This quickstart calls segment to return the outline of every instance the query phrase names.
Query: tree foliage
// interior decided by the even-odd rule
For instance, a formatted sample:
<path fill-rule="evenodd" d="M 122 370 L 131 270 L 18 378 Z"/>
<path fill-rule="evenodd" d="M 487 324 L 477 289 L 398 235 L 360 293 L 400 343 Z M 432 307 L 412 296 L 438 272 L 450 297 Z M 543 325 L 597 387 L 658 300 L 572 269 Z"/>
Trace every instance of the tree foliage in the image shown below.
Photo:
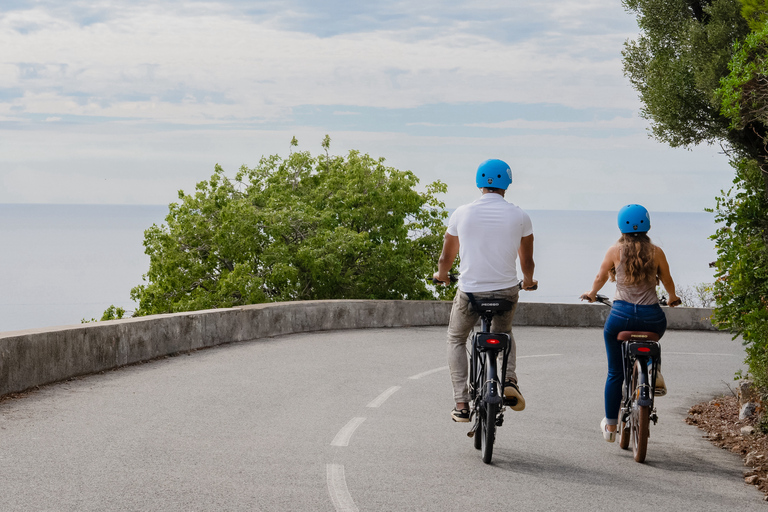
<path fill-rule="evenodd" d="M 716 219 L 719 225 L 714 238 L 718 250 L 717 277 L 714 291 L 717 302 L 714 319 L 722 325 L 742 336 L 746 349 L 748 365 L 752 376 L 762 388 L 768 389 L 768 244 L 765 237 L 768 206 L 765 198 L 763 177 L 755 159 L 741 159 L 734 163 L 736 173 L 734 188 L 717 198 Z"/>
<path fill-rule="evenodd" d="M 693 1 L 685 0 L 624 0 L 625 7 L 636 14 L 638 25 L 642 32 L 637 40 L 627 42 L 623 51 L 625 72 L 631 83 L 638 91 L 643 104 L 641 115 L 650 120 L 653 136 L 674 147 L 716 142 L 728 138 L 730 121 L 720 113 L 720 105 L 716 93 L 720 79 L 728 73 L 728 64 L 733 52 L 733 44 L 747 35 L 749 29 L 741 13 L 741 5 L 738 0 Z"/>
<path fill-rule="evenodd" d="M 747 20 L 750 30 L 755 32 L 760 31 L 763 25 L 768 19 L 768 0 L 741 0 L 743 17 Z"/>
<path fill-rule="evenodd" d="M 440 253 L 447 214 L 437 194 L 446 192 L 446 186 L 438 181 L 427 186 L 425 192 L 415 191 L 418 180 L 412 172 L 386 167 L 383 160 L 351 150 L 346 157 L 328 155 L 330 140 L 327 136 L 323 142 L 326 154 L 314 157 L 308 152 L 293 151 L 284 159 L 276 155 L 263 157 L 255 168 L 242 167 L 231 180 L 218 165 L 210 179 L 197 184 L 194 194 L 179 193 L 179 202 L 170 205 L 165 225 L 154 225 L 145 232 L 145 251 L 150 257 L 150 266 L 143 283 L 132 290 L 131 297 L 140 303 L 136 315 L 217 308 L 264 302 L 321 299 L 422 299 L 443 298 L 446 290 L 435 290 L 425 281 Z"/>
<path fill-rule="evenodd" d="M 716 198 L 715 218 L 719 225 L 713 238 L 717 244 L 718 256 L 714 293 L 717 305 L 713 319 L 722 327 L 729 329 L 744 340 L 750 373 L 768 391 L 768 114 L 768 27 L 768 0 L 624 0 L 625 7 L 636 14 L 642 33 L 639 38 L 626 44 L 624 54 L 625 73 L 639 93 L 644 105 L 642 114 L 652 122 L 652 135 L 673 146 L 689 146 L 701 143 L 720 143 L 730 157 L 735 174 L 733 187 Z"/>

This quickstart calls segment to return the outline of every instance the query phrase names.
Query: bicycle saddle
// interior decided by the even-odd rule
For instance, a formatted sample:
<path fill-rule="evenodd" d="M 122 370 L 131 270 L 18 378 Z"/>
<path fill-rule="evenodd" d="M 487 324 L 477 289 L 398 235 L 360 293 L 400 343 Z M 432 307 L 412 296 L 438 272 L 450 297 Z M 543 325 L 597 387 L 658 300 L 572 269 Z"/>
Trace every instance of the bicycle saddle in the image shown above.
<path fill-rule="evenodd" d="M 489 298 L 485 299 L 475 299 L 477 313 L 500 312 L 510 311 L 513 307 L 513 303 L 505 299 L 500 299 Z"/>
<path fill-rule="evenodd" d="M 659 335 L 653 332 L 639 331 L 623 331 L 618 334 L 618 340 L 623 341 L 651 341 L 655 342 L 659 341 Z"/>

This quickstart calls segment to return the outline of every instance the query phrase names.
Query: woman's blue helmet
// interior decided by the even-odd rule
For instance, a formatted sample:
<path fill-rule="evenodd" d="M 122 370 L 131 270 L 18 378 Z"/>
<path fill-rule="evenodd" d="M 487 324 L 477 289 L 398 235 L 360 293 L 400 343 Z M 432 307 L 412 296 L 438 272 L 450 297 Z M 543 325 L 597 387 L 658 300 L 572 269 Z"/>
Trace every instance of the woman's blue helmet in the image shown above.
<path fill-rule="evenodd" d="M 621 233 L 637 233 L 650 231 L 650 215 L 646 208 L 637 204 L 630 204 L 621 208 L 618 214 L 618 226 Z"/>
<path fill-rule="evenodd" d="M 512 171 L 508 164 L 501 160 L 497 159 L 489 159 L 480 164 L 477 170 L 476 179 L 477 188 L 496 188 L 506 190 L 512 182 Z"/>

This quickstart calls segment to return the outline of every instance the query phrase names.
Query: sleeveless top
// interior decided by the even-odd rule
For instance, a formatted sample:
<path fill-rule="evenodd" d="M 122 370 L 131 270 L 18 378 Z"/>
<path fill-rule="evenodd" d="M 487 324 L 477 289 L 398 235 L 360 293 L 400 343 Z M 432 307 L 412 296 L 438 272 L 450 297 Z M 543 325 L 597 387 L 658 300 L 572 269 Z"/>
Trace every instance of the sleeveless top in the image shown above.
<path fill-rule="evenodd" d="M 613 300 L 619 300 L 638 305 L 651 305 L 658 304 L 658 298 L 656 292 L 656 287 L 657 283 L 656 276 L 651 277 L 647 282 L 630 285 L 626 284 L 626 273 L 624 267 L 624 261 L 622 256 L 620 263 L 616 268 L 616 292 Z"/>

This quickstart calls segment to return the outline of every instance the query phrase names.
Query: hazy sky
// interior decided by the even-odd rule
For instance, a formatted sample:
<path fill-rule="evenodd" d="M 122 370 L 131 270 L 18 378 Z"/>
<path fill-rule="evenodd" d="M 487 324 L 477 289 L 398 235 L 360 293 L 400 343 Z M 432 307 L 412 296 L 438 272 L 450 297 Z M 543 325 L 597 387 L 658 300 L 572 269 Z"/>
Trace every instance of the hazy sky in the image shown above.
<path fill-rule="evenodd" d="M 621 52 L 624 41 L 637 35 L 635 21 L 616 0 L 398 1 L 296 0 L 132 0 L 2 0 L 0 7 L 0 203 L 67 203 L 166 204 L 210 175 L 218 162 L 232 175 L 241 164 L 255 165 L 263 154 L 288 154 L 290 137 L 297 136 L 301 149 L 319 153 L 323 135 L 330 134 L 334 155 L 357 149 L 387 159 L 388 165 L 414 171 L 424 184 L 439 178 L 448 184 L 447 205 L 452 208 L 477 197 L 473 175 L 478 164 L 487 158 L 503 158 L 513 167 L 514 181 L 509 197 L 525 208 L 614 210 L 629 202 L 639 202 L 656 211 L 699 211 L 714 204 L 714 195 L 731 183 L 732 171 L 717 147 L 673 150 L 648 138 L 646 121 L 638 117 L 640 102 L 621 70 Z"/>

